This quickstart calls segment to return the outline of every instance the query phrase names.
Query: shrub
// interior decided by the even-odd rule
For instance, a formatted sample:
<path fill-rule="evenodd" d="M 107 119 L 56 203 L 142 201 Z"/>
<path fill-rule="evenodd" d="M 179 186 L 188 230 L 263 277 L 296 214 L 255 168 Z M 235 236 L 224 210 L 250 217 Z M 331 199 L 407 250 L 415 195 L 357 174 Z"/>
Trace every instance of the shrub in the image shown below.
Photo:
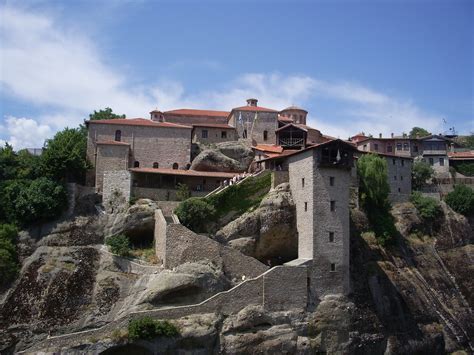
<path fill-rule="evenodd" d="M 15 225 L 7 224 L 1 224 L 0 227 L 0 240 L 8 240 L 13 243 L 15 243 L 18 235 L 18 230 Z"/>
<path fill-rule="evenodd" d="M 413 192 L 411 196 L 410 201 L 414 204 L 418 211 L 421 217 L 426 220 L 433 220 L 441 214 L 441 208 L 439 203 L 436 199 L 429 197 L 425 197 L 419 192 Z"/>
<path fill-rule="evenodd" d="M 427 163 L 420 160 L 413 162 L 412 173 L 412 185 L 413 189 L 418 190 L 425 184 L 427 180 L 431 179 L 434 175 L 434 171 L 432 167 Z"/>
<path fill-rule="evenodd" d="M 171 337 L 179 335 L 179 331 L 174 325 L 167 321 L 158 321 L 154 320 L 150 317 L 144 317 L 137 319 L 131 320 L 128 326 L 128 333 L 129 339 L 133 341 L 141 339 L 150 340 L 156 337 L 162 336 L 167 337 Z"/>
<path fill-rule="evenodd" d="M 201 232 L 205 231 L 206 221 L 213 220 L 216 213 L 216 211 L 214 207 L 203 199 L 199 198 L 190 198 L 180 203 L 175 212 L 178 217 L 183 225 L 192 230 L 196 232 Z"/>
<path fill-rule="evenodd" d="M 110 246 L 110 251 L 114 254 L 116 254 L 123 257 L 128 256 L 130 252 L 130 242 L 127 236 L 120 234 L 119 235 L 115 235 L 110 237 L 106 240 L 106 245 Z"/>
<path fill-rule="evenodd" d="M 17 254 L 15 245 L 8 239 L 0 239 L 0 286 L 3 286 L 7 284 L 15 278 L 19 270 L 19 266 L 17 258 Z"/>
<path fill-rule="evenodd" d="M 456 166 L 455 168 L 459 173 L 464 175 L 466 176 L 473 177 L 474 175 L 474 163 L 466 163 Z"/>
<path fill-rule="evenodd" d="M 179 201 L 183 201 L 191 197 L 190 191 L 188 185 L 180 183 L 178 183 L 177 186 L 177 190 L 176 194 Z"/>
<path fill-rule="evenodd" d="M 474 190 L 469 187 L 465 185 L 456 185 L 453 191 L 446 196 L 445 201 L 453 210 L 464 215 L 470 215 L 474 213 Z"/>

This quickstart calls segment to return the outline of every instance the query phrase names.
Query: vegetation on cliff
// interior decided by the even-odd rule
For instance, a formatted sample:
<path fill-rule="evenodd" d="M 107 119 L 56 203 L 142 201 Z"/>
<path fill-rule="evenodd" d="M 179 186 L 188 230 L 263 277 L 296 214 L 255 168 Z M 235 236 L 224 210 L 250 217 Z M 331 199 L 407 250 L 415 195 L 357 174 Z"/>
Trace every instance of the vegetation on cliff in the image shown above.
<path fill-rule="evenodd" d="M 453 210 L 466 216 L 474 214 L 474 190 L 466 185 L 456 185 L 453 191 L 446 196 L 445 201 Z"/>

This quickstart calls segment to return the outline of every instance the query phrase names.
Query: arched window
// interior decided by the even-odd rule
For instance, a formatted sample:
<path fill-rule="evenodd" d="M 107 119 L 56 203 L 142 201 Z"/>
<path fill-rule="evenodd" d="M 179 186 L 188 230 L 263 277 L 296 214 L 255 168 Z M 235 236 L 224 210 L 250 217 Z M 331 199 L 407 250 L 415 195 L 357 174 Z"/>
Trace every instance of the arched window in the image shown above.
<path fill-rule="evenodd" d="M 115 141 L 119 141 L 120 143 L 121 139 L 121 130 L 116 130 L 115 133 Z"/>
<path fill-rule="evenodd" d="M 139 161 L 135 161 L 134 163 L 134 167 L 137 168 L 140 166 L 140 165 Z"/>
<path fill-rule="evenodd" d="M 177 168 L 178 170 L 179 165 L 178 167 L 178 163 L 174 163 L 172 166 L 172 168 L 176 170 Z"/>
<path fill-rule="evenodd" d="M 268 131 L 265 130 L 263 133 L 263 139 L 266 141 L 268 138 Z"/>
<path fill-rule="evenodd" d="M 156 162 L 153 163 L 153 168 L 157 169 L 159 166 L 160 165 Z"/>

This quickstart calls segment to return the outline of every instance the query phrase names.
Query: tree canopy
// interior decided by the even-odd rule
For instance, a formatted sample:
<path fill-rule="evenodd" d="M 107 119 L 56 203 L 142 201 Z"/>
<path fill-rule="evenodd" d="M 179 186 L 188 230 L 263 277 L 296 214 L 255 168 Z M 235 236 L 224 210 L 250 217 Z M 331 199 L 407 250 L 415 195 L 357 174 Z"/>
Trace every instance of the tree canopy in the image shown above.
<path fill-rule="evenodd" d="M 413 163 L 412 170 L 412 185 L 413 189 L 418 190 L 430 179 L 434 176 L 435 173 L 433 168 L 427 163 L 421 160 L 417 160 Z"/>
<path fill-rule="evenodd" d="M 119 115 L 120 114 L 115 114 L 110 107 L 108 107 L 103 110 L 95 111 L 94 109 L 94 113 L 90 114 L 89 117 L 90 120 L 96 120 L 115 119 L 121 119 L 126 118 L 125 114 Z"/>
<path fill-rule="evenodd" d="M 388 196 L 390 189 L 387 179 L 387 161 L 375 154 L 365 154 L 358 159 L 357 168 L 360 184 L 360 197 L 363 208 L 367 210 L 374 208 L 386 208 L 388 201 Z"/>
<path fill-rule="evenodd" d="M 430 135 L 430 134 L 426 129 L 419 127 L 413 127 L 409 133 L 409 137 L 412 138 L 417 138 L 417 136 L 422 137 Z"/>
<path fill-rule="evenodd" d="M 466 215 L 466 216 L 474 214 L 474 190 L 466 185 L 456 185 L 453 191 L 446 196 L 445 201 L 452 209 L 459 213 Z"/>

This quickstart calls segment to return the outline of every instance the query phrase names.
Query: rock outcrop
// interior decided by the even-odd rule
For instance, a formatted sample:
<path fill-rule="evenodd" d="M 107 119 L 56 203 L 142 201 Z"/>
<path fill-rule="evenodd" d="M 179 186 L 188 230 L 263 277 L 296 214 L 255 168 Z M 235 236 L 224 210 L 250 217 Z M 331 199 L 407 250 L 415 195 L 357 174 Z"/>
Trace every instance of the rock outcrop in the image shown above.
<path fill-rule="evenodd" d="M 241 143 L 237 142 L 223 142 L 210 146 L 206 146 L 196 157 L 193 161 L 190 168 L 191 170 L 206 171 L 243 172 L 247 171 L 254 157 L 254 153 L 253 150 Z"/>
<path fill-rule="evenodd" d="M 291 260 L 297 258 L 297 245 L 296 214 L 295 206 L 293 201 L 288 183 L 284 183 L 271 190 L 255 210 L 244 214 L 221 229 L 216 234 L 217 240 L 261 261 L 266 262 L 269 260 L 273 264 Z"/>

